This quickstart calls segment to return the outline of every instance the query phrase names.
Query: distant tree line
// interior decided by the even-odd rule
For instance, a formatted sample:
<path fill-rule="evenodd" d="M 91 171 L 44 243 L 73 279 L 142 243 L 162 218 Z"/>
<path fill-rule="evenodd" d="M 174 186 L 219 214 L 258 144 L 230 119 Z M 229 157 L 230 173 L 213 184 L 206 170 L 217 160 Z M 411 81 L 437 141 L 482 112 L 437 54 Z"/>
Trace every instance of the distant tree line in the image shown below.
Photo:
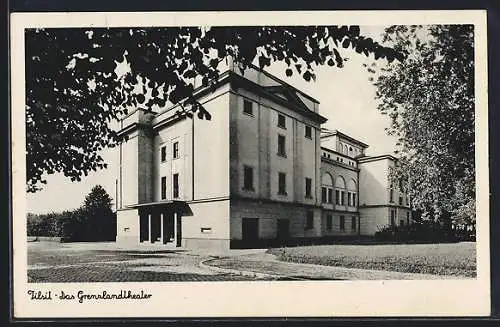
<path fill-rule="evenodd" d="M 116 214 L 112 210 L 112 202 L 110 197 L 101 185 L 96 185 L 86 197 L 82 206 L 74 210 L 69 210 L 44 214 L 38 214 L 28 213 L 27 218 L 27 232 L 28 236 L 36 236 L 61 237 L 61 241 L 114 241 L 116 237 Z"/>

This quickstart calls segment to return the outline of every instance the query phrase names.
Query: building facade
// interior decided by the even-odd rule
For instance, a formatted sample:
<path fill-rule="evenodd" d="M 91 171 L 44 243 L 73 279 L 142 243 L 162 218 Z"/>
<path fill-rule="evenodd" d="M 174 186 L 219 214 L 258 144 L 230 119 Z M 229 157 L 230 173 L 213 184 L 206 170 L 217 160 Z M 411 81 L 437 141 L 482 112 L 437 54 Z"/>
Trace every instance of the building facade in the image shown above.
<path fill-rule="evenodd" d="M 264 241 L 283 243 L 291 240 L 360 235 L 374 229 L 363 225 L 372 221 L 363 217 L 360 202 L 370 218 L 375 201 L 362 199 L 371 189 L 363 187 L 363 169 L 370 166 L 364 154 L 367 145 L 340 132 L 321 133 L 321 125 L 328 120 L 319 113 L 319 102 L 301 91 L 256 67 L 251 67 L 243 74 L 229 66 L 228 70 L 221 75 L 215 91 L 200 87 L 195 90 L 194 96 L 211 115 L 210 121 L 178 117 L 176 106 L 158 112 L 137 108 L 120 122 L 120 132 L 129 139 L 118 147 L 117 216 L 117 242 L 154 243 L 187 247 L 206 247 L 224 249 L 234 246 L 252 246 Z M 322 146 L 327 138 L 333 147 Z M 377 222 L 387 219 L 377 216 Z M 388 209 L 392 203 L 384 203 Z"/>

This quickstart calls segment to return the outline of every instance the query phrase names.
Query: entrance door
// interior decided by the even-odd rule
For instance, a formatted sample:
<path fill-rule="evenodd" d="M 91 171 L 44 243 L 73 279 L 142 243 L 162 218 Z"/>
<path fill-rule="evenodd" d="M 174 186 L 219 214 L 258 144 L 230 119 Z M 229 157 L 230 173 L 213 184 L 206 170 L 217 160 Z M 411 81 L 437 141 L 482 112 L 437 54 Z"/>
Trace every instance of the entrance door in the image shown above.
<path fill-rule="evenodd" d="M 242 237 L 244 242 L 249 245 L 257 243 L 257 242 L 259 238 L 259 231 L 258 218 L 243 218 L 242 225 Z"/>
<path fill-rule="evenodd" d="M 289 220 L 287 219 L 278 219 L 277 222 L 277 238 L 280 242 L 282 245 L 288 239 L 289 235 Z"/>

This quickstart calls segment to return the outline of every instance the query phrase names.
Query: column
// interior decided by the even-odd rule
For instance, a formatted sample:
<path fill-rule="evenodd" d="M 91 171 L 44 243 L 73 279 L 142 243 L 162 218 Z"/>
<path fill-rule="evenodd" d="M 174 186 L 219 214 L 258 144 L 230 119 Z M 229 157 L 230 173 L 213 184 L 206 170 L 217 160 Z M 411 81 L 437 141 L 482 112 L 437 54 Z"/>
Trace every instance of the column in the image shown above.
<path fill-rule="evenodd" d="M 150 243 L 153 243 L 152 228 L 151 213 L 148 213 L 148 231 L 149 239 Z"/>
<path fill-rule="evenodd" d="M 177 224 L 178 216 L 177 212 L 175 210 L 174 212 L 174 246 L 177 246 L 178 228 Z"/>
<path fill-rule="evenodd" d="M 160 213 L 160 240 L 161 244 L 164 244 L 164 214 L 162 213 Z"/>

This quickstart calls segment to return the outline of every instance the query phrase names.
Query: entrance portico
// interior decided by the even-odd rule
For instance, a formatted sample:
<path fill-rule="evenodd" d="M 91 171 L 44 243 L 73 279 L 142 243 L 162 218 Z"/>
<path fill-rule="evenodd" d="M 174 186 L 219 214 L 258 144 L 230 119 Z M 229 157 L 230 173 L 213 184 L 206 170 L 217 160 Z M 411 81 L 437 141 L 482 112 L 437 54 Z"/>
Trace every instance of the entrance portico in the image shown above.
<path fill-rule="evenodd" d="M 132 208 L 136 208 L 139 212 L 139 239 L 140 243 L 155 243 L 168 245 L 176 247 L 180 247 L 182 238 L 182 214 L 186 206 L 186 203 L 182 201 L 163 201 L 160 202 L 141 204 L 130 206 Z"/>

